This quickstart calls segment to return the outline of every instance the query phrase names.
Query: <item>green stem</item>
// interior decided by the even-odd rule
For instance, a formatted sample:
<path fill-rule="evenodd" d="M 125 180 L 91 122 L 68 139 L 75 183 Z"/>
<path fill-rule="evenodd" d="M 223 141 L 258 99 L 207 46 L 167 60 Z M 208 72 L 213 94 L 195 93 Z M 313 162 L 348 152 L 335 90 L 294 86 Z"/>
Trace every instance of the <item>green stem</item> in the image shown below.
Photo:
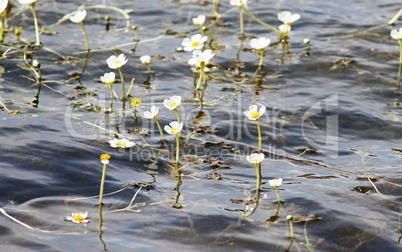
<path fill-rule="evenodd" d="M 260 60 L 259 62 L 258 69 L 256 69 L 261 71 L 263 63 L 264 55 L 264 49 L 260 49 L 259 52 L 260 56 Z"/>
<path fill-rule="evenodd" d="M 180 115 L 177 109 L 178 108 L 174 109 L 174 111 L 175 111 L 178 123 L 181 123 Z"/>
<path fill-rule="evenodd" d="M 112 83 L 110 86 L 110 95 L 111 103 L 111 107 L 113 107 L 114 91 L 113 93 Z"/>
<path fill-rule="evenodd" d="M 164 140 L 164 134 L 160 124 L 159 123 L 156 117 L 154 119 L 157 126 L 159 130 L 161 137 L 162 143 Z"/>
<path fill-rule="evenodd" d="M 278 202 L 276 212 L 275 216 L 276 215 L 280 214 L 279 213 L 279 211 L 281 204 L 281 200 L 279 192 L 279 190 L 276 186 L 275 191 L 276 189 L 276 194 Z"/>
<path fill-rule="evenodd" d="M 103 200 L 104 185 L 106 174 L 106 172 L 107 164 L 103 164 L 103 169 L 101 183 L 100 187 L 99 200 L 100 209 L 101 209 L 101 205 L 104 203 L 102 202 Z"/>
<path fill-rule="evenodd" d="M 135 78 L 132 78 L 132 80 L 130 84 L 129 88 L 127 92 L 127 96 L 129 96 L 131 93 L 131 91 L 135 83 Z"/>
<path fill-rule="evenodd" d="M 290 235 L 291 237 L 290 242 L 286 250 L 284 251 L 289 251 L 289 249 L 290 249 L 295 238 L 294 233 L 293 221 L 293 217 L 289 215 L 290 216 L 286 216 L 288 217 L 286 218 L 289 223 L 290 231 Z"/>
<path fill-rule="evenodd" d="M 398 76 L 397 85 L 400 86 L 400 82 L 402 71 L 402 39 L 400 39 L 398 40 L 400 47 L 400 52 L 399 65 Z"/>
<path fill-rule="evenodd" d="M 258 146 L 258 150 L 260 154 L 262 151 L 262 142 L 261 129 L 259 120 L 257 118 L 257 122 L 258 138 L 259 143 Z"/>
<path fill-rule="evenodd" d="M 272 30 L 279 34 L 281 34 L 281 32 L 277 29 L 272 26 L 269 25 L 262 21 L 256 17 L 243 5 L 243 8 L 250 18 L 251 18 L 255 21 L 259 23 L 267 28 Z"/>
<path fill-rule="evenodd" d="M 179 160 L 180 156 L 180 134 L 177 134 L 176 137 L 176 169 L 178 169 Z"/>
<path fill-rule="evenodd" d="M 124 78 L 121 68 L 118 68 L 118 69 L 120 76 L 122 87 L 122 91 L 123 95 L 122 100 L 125 101 L 127 100 L 125 86 Z"/>
<path fill-rule="evenodd" d="M 34 20 L 35 31 L 36 35 L 36 45 L 38 45 L 39 47 L 40 43 L 39 30 L 37 18 L 35 8 L 35 3 L 32 3 L 31 6 L 32 11 Z"/>
<path fill-rule="evenodd" d="M 85 39 L 87 50 L 88 51 L 90 51 L 89 41 L 87 32 L 83 22 L 82 20 L 81 24 L 83 31 Z"/>
<path fill-rule="evenodd" d="M 151 74 L 151 70 L 149 65 L 146 65 L 149 76 Z"/>
<path fill-rule="evenodd" d="M 1 47 L 3 40 L 4 32 L 4 28 L 5 24 L 3 16 L 1 18 L 0 36 L 0 47 Z"/>
<path fill-rule="evenodd" d="M 240 36 L 243 37 L 244 35 L 244 27 L 243 12 L 243 8 L 244 8 L 242 5 L 239 9 L 239 13 L 240 27 Z"/>
<path fill-rule="evenodd" d="M 202 65 L 200 71 L 201 71 L 200 74 L 199 78 L 197 83 L 196 90 L 199 90 L 200 89 L 200 85 L 204 75 L 204 68 Z"/>

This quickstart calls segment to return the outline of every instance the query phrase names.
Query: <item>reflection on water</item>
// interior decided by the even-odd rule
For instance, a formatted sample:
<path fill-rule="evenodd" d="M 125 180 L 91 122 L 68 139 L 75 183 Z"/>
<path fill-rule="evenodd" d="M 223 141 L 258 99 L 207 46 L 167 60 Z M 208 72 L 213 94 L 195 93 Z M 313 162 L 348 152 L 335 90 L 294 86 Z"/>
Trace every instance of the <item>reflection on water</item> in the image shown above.
<path fill-rule="evenodd" d="M 286 10 L 301 14 L 301 19 L 294 23 L 287 41 L 279 41 L 277 34 L 244 16 L 244 37 L 239 38 L 239 11 L 227 1 L 104 1 L 86 2 L 87 16 L 85 22 L 92 51 L 86 52 L 82 31 L 65 16 L 80 8 L 79 3 L 64 1 L 38 1 L 36 6 L 42 46 L 35 46 L 35 31 L 30 10 L 16 3 L 9 17 L 2 47 L 0 90 L 1 141 L 0 190 L 0 246 L 2 251 L 88 251 L 88 247 L 97 251 L 167 250 L 184 251 L 285 251 L 291 242 L 290 251 L 394 251 L 401 247 L 401 182 L 399 170 L 401 158 L 401 124 L 400 89 L 393 85 L 398 68 L 398 44 L 388 36 L 391 28 L 384 24 L 401 8 L 396 1 L 341 2 L 293 1 L 273 3 L 253 1 L 247 9 L 266 23 L 278 25 L 277 13 Z M 200 28 L 193 25 L 192 18 L 201 14 L 207 15 L 205 34 L 213 37 L 208 45 L 216 53 L 210 63 L 192 70 L 188 62 L 192 53 L 180 50 L 182 40 L 199 32 Z M 182 104 L 178 110 L 184 125 L 180 142 L 179 166 L 175 167 L 176 137 L 166 134 L 162 142 L 157 124 L 142 115 L 153 105 L 160 106 L 158 120 L 162 127 L 177 119 L 175 113 L 164 108 L 162 102 L 173 95 L 182 95 Z M 258 150 L 257 124 L 246 119 L 243 113 L 253 104 L 265 105 L 268 109 L 260 120 L 263 151 L 266 159 L 257 169 L 246 161 L 246 156 Z M 106 64 L 107 57 L 126 54 L 128 61 L 122 68 L 130 100 L 122 99 L 122 78 Z M 250 38 L 268 36 L 273 44 L 265 51 L 261 68 L 259 63 L 260 55 L 249 47 Z M 106 175 L 103 204 L 99 206 L 98 197 L 102 168 L 98 156 L 108 152 L 111 156 Z M 112 70 L 117 76 L 113 89 L 117 97 L 111 107 L 110 91 L 99 78 Z M 124 136 L 137 143 L 132 149 L 110 148 L 108 140 Z M 81 225 L 63 220 L 72 213 L 89 211 L 89 223 Z M 267 180 L 283 178 L 279 202 L 275 190 Z M 290 238 L 288 216 L 293 216 L 295 239 Z M 150 54 L 152 62 L 148 69 L 139 59 Z M 143 102 L 136 108 L 129 101 L 136 96 Z M 398 19 L 394 27 L 401 27 Z"/>

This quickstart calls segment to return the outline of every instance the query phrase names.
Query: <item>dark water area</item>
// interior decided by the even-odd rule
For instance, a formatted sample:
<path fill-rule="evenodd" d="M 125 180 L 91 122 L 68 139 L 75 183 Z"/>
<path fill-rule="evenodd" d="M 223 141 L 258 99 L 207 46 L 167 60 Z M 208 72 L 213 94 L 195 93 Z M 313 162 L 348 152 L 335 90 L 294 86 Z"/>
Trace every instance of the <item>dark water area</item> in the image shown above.
<path fill-rule="evenodd" d="M 248 2 L 248 9 L 257 17 L 275 27 L 280 26 L 277 13 L 287 10 L 301 15 L 289 34 L 290 50 L 283 49 L 278 34 L 257 23 L 244 13 L 245 41 L 239 39 L 239 9 L 230 5 L 228 0 L 220 1 L 219 22 L 207 29 L 213 38 L 214 55 L 206 89 L 195 92 L 194 73 L 188 63 L 192 53 L 178 50 L 184 39 L 200 32 L 191 19 L 201 14 L 207 17 L 206 25 L 213 23 L 213 1 L 180 1 L 160 0 L 138 1 L 77 1 L 39 0 L 36 5 L 39 26 L 53 30 L 57 34 L 40 33 L 42 47 L 35 47 L 35 30 L 30 8 L 15 2 L 7 21 L 8 29 L 22 27 L 20 42 L 12 30 L 8 30 L 2 44 L 0 91 L 0 251 L 287 251 L 397 251 L 401 249 L 402 169 L 402 126 L 401 91 L 396 84 L 399 62 L 399 44 L 389 36 L 392 27 L 386 24 L 402 7 L 399 1 L 327 1 L 317 0 L 281 1 L 259 0 Z M 184 124 L 181 139 L 180 173 L 174 168 L 176 137 L 165 133 L 166 142 L 163 146 L 157 125 L 142 115 L 153 105 L 160 106 L 158 119 L 162 127 L 176 120 L 176 114 L 163 106 L 163 100 L 175 95 L 183 97 L 178 111 Z M 115 72 L 117 80 L 112 88 L 120 98 L 123 89 L 118 71 L 109 68 L 105 59 L 122 53 L 129 59 L 122 69 L 127 90 L 133 77 L 135 82 L 130 95 L 143 100 L 135 113 L 131 105 L 115 100 L 111 110 L 109 89 L 99 80 L 104 73 Z M 258 150 L 258 131 L 256 122 L 248 120 L 244 113 L 253 104 L 266 106 L 267 111 L 260 119 L 265 159 L 261 164 L 260 182 L 255 169 L 245 158 Z M 263 74 L 256 73 L 260 57 L 248 44 L 252 36 L 270 38 L 272 42 L 264 57 Z M 97 209 L 102 167 L 99 157 L 103 152 L 112 155 L 106 172 L 102 219 Z M 80 8 L 87 10 L 84 22 L 92 49 L 87 53 L 82 28 L 69 20 L 68 15 Z M 107 143 L 117 135 L 137 143 L 133 148 L 113 148 Z M 66 221 L 65 217 L 77 212 L 88 212 L 89 223 L 81 224 Z M 34 60 L 40 61 L 43 80 L 39 85 L 29 65 Z M 279 189 L 281 200 L 279 207 L 275 189 L 267 181 L 282 177 L 283 183 Z M 145 55 L 151 55 L 150 76 L 139 58 Z M 293 216 L 294 240 L 290 237 L 289 215 Z M 110 26 L 107 32 L 105 16 L 110 16 Z M 401 17 L 395 24 L 395 29 L 402 27 Z M 310 50 L 302 41 L 310 38 Z M 135 41 L 134 24 L 139 41 Z"/>

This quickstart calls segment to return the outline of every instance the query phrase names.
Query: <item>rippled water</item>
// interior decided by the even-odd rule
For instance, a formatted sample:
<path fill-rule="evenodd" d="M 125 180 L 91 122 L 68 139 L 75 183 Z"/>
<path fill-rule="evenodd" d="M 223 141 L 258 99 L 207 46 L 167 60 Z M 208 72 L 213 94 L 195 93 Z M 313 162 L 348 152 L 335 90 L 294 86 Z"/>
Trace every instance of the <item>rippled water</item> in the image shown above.
<path fill-rule="evenodd" d="M 41 0 L 36 7 L 40 26 L 55 29 L 56 35 L 41 34 L 42 47 L 24 46 L 35 39 L 31 10 L 16 3 L 8 20 L 8 27 L 23 26 L 20 43 L 10 30 L 2 46 L 3 52 L 11 48 L 0 63 L 4 70 L 0 84 L 0 100 L 10 109 L 21 113 L 13 116 L 5 109 L 0 110 L 1 126 L 0 202 L 3 211 L 0 217 L 0 251 L 255 251 L 285 251 L 291 241 L 287 214 L 294 217 L 295 239 L 289 251 L 395 251 L 400 249 L 402 184 L 401 167 L 401 92 L 395 85 L 398 68 L 398 43 L 389 36 L 391 28 L 385 24 L 402 8 L 398 1 L 254 1 L 248 5 L 252 13 L 271 25 L 280 25 L 275 15 L 284 9 L 301 15 L 301 19 L 295 23 L 290 34 L 290 54 L 278 47 L 269 49 L 264 60 L 265 75 L 260 85 L 254 84 L 259 55 L 248 50 L 248 38 L 240 51 L 238 10 L 229 5 L 229 1 L 222 1 L 219 11 L 224 24 L 209 28 L 217 49 L 212 62 L 215 66 L 203 95 L 202 118 L 198 96 L 194 96 L 194 75 L 187 63 L 192 53 L 176 51 L 183 39 L 199 32 L 190 19 L 200 14 L 212 16 L 213 5 L 195 1 L 84 1 L 87 16 L 84 22 L 90 39 L 91 51 L 87 55 L 81 27 L 62 17 L 80 8 L 79 2 Z M 141 98 L 136 121 L 130 108 L 123 114 L 120 101 L 114 104 L 116 110 L 106 114 L 104 108 L 110 108 L 109 90 L 98 78 L 110 70 L 105 62 L 108 56 L 124 53 L 129 60 L 123 67 L 127 88 L 132 78 L 137 78 L 131 96 Z M 165 149 L 174 152 L 175 138 L 166 134 L 167 143 L 158 151 L 161 143 L 158 128 L 141 114 L 153 105 L 160 106 L 159 122 L 164 125 L 176 119 L 175 114 L 162 107 L 163 99 L 179 94 L 184 98 L 179 111 L 186 126 L 183 133 L 181 161 L 183 176 L 179 179 L 173 166 L 174 160 Z M 268 111 L 261 120 L 263 147 L 267 159 L 262 164 L 262 182 L 259 194 L 255 169 L 244 157 L 257 149 L 257 126 L 242 114 L 252 104 L 265 105 Z M 98 198 L 102 167 L 99 157 L 103 152 L 111 155 L 106 177 L 102 229 L 99 230 Z M 244 15 L 246 36 L 266 36 L 276 43 L 277 35 Z M 132 150 L 112 149 L 107 143 L 117 132 L 138 143 Z M 39 59 L 44 80 L 37 99 L 39 86 L 24 61 L 22 52 L 27 52 L 28 62 Z M 63 220 L 71 212 L 89 212 L 89 223 L 80 225 Z M 276 220 L 277 201 L 275 190 L 269 186 L 268 180 L 279 177 L 284 179 L 280 192 L 282 203 Z M 138 59 L 147 53 L 152 56 L 150 85 L 144 84 L 148 77 L 146 68 Z M 138 27 L 139 44 L 134 42 L 133 24 Z M 309 54 L 302 41 L 307 37 L 312 41 Z M 304 216 L 317 216 L 306 223 L 296 221 Z M 105 15 L 111 18 L 109 31 L 105 31 Z M 117 82 L 114 86 L 117 95 L 121 94 L 121 85 Z M 315 148 L 316 152 L 302 152 L 307 147 Z M 397 20 L 396 27 L 401 27 L 401 20 Z M 150 134 L 138 134 L 141 129 Z M 195 128 L 199 134 L 190 134 Z"/>

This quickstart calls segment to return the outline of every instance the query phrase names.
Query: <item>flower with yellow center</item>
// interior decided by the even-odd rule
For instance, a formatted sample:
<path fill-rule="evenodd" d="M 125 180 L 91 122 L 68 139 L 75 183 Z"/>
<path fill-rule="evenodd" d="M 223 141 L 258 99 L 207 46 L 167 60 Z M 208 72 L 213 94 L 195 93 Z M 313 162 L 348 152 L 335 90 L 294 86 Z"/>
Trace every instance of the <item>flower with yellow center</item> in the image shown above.
<path fill-rule="evenodd" d="M 254 38 L 250 40 L 249 44 L 252 49 L 259 50 L 265 49 L 271 42 L 272 41 L 268 38 L 264 37 L 259 37 L 261 38 Z"/>
<path fill-rule="evenodd" d="M 112 148 L 130 148 L 136 145 L 135 144 L 135 143 L 125 138 L 121 138 L 123 139 L 115 139 L 111 140 L 108 142 Z"/>
<path fill-rule="evenodd" d="M 165 125 L 165 127 L 164 128 L 167 133 L 170 134 L 176 135 L 181 132 L 183 127 L 183 123 L 179 123 L 176 121 L 174 121 L 169 124 L 170 125 Z"/>
<path fill-rule="evenodd" d="M 115 77 L 115 73 L 113 72 L 108 72 L 110 73 L 106 73 L 102 76 L 100 78 L 103 83 L 105 83 L 106 86 L 108 86 L 112 85 L 115 81 L 116 80 Z"/>
<path fill-rule="evenodd" d="M 279 26 L 278 29 L 282 35 L 287 35 L 291 30 L 291 26 L 287 24 L 283 24 Z"/>
<path fill-rule="evenodd" d="M 193 24 L 197 26 L 202 27 L 206 20 L 206 16 L 204 15 L 200 15 L 194 18 L 192 18 Z"/>
<path fill-rule="evenodd" d="M 113 55 L 109 57 L 106 61 L 107 63 L 109 68 L 113 69 L 117 69 L 121 68 L 124 64 L 126 64 L 128 60 L 126 58 L 124 54 L 121 54 L 117 56 L 117 57 Z"/>
<path fill-rule="evenodd" d="M 204 44 L 208 38 L 207 36 L 202 36 L 202 34 L 198 34 L 194 35 L 190 38 L 185 38 L 182 42 L 182 46 L 184 47 L 183 51 L 188 51 L 199 50 L 203 48 Z"/>
<path fill-rule="evenodd" d="M 399 31 L 397 29 L 393 29 L 390 34 L 390 36 L 394 39 L 398 40 L 402 40 L 402 28 L 400 28 Z"/>
<path fill-rule="evenodd" d="M 143 55 L 145 56 L 141 56 L 140 59 L 141 63 L 146 66 L 150 65 L 151 63 L 151 59 L 149 55 Z"/>
<path fill-rule="evenodd" d="M 133 98 L 131 101 L 131 102 L 136 109 L 142 102 L 141 99 L 137 98 Z"/>
<path fill-rule="evenodd" d="M 291 26 L 293 23 L 294 22 L 300 19 L 302 17 L 298 14 L 292 14 L 292 13 L 288 11 L 284 11 L 278 14 L 278 19 L 284 23 L 285 24 L 289 26 Z"/>
<path fill-rule="evenodd" d="M 71 216 L 66 216 L 66 220 L 69 221 L 71 221 L 75 223 L 80 224 L 84 223 L 85 224 L 89 222 L 89 220 L 87 220 L 88 216 L 88 212 L 84 212 L 86 213 L 72 213 Z"/>
<path fill-rule="evenodd" d="M 145 111 L 143 114 L 145 118 L 150 119 L 155 119 L 157 116 L 159 111 L 159 107 L 157 107 L 154 105 L 151 107 L 151 111 Z"/>
<path fill-rule="evenodd" d="M 169 99 L 165 99 L 163 102 L 164 106 L 168 109 L 170 110 L 174 110 L 181 105 L 181 96 L 177 95 L 173 96 L 172 95 Z"/>
<path fill-rule="evenodd" d="M 82 23 L 86 16 L 86 10 L 81 10 L 83 11 L 78 11 L 72 16 L 70 18 L 71 21 L 78 24 Z"/>
<path fill-rule="evenodd" d="M 100 159 L 102 164 L 108 164 L 109 162 L 109 160 L 111 156 L 109 154 L 105 153 L 103 154 L 101 154 Z"/>
<path fill-rule="evenodd" d="M 189 65 L 192 65 L 196 67 L 197 68 L 204 68 L 204 71 L 208 71 L 210 69 L 206 67 L 206 66 L 210 64 L 210 61 L 214 56 L 215 55 L 212 50 L 208 49 L 203 51 L 198 50 L 194 50 L 193 53 L 192 57 L 188 62 Z"/>
<path fill-rule="evenodd" d="M 261 107 L 257 112 L 257 105 L 251 105 L 248 110 L 243 113 L 248 117 L 249 120 L 256 120 L 260 118 L 266 111 L 266 107 L 265 106 L 261 106 Z"/>
<path fill-rule="evenodd" d="M 282 185 L 283 179 L 281 178 L 277 178 L 279 179 L 273 179 L 268 181 L 270 186 L 273 188 L 277 189 L 278 188 Z"/>
<path fill-rule="evenodd" d="M 258 165 L 265 159 L 265 155 L 262 153 L 254 153 L 248 156 L 246 156 L 247 161 L 252 164 L 254 165 Z"/>

